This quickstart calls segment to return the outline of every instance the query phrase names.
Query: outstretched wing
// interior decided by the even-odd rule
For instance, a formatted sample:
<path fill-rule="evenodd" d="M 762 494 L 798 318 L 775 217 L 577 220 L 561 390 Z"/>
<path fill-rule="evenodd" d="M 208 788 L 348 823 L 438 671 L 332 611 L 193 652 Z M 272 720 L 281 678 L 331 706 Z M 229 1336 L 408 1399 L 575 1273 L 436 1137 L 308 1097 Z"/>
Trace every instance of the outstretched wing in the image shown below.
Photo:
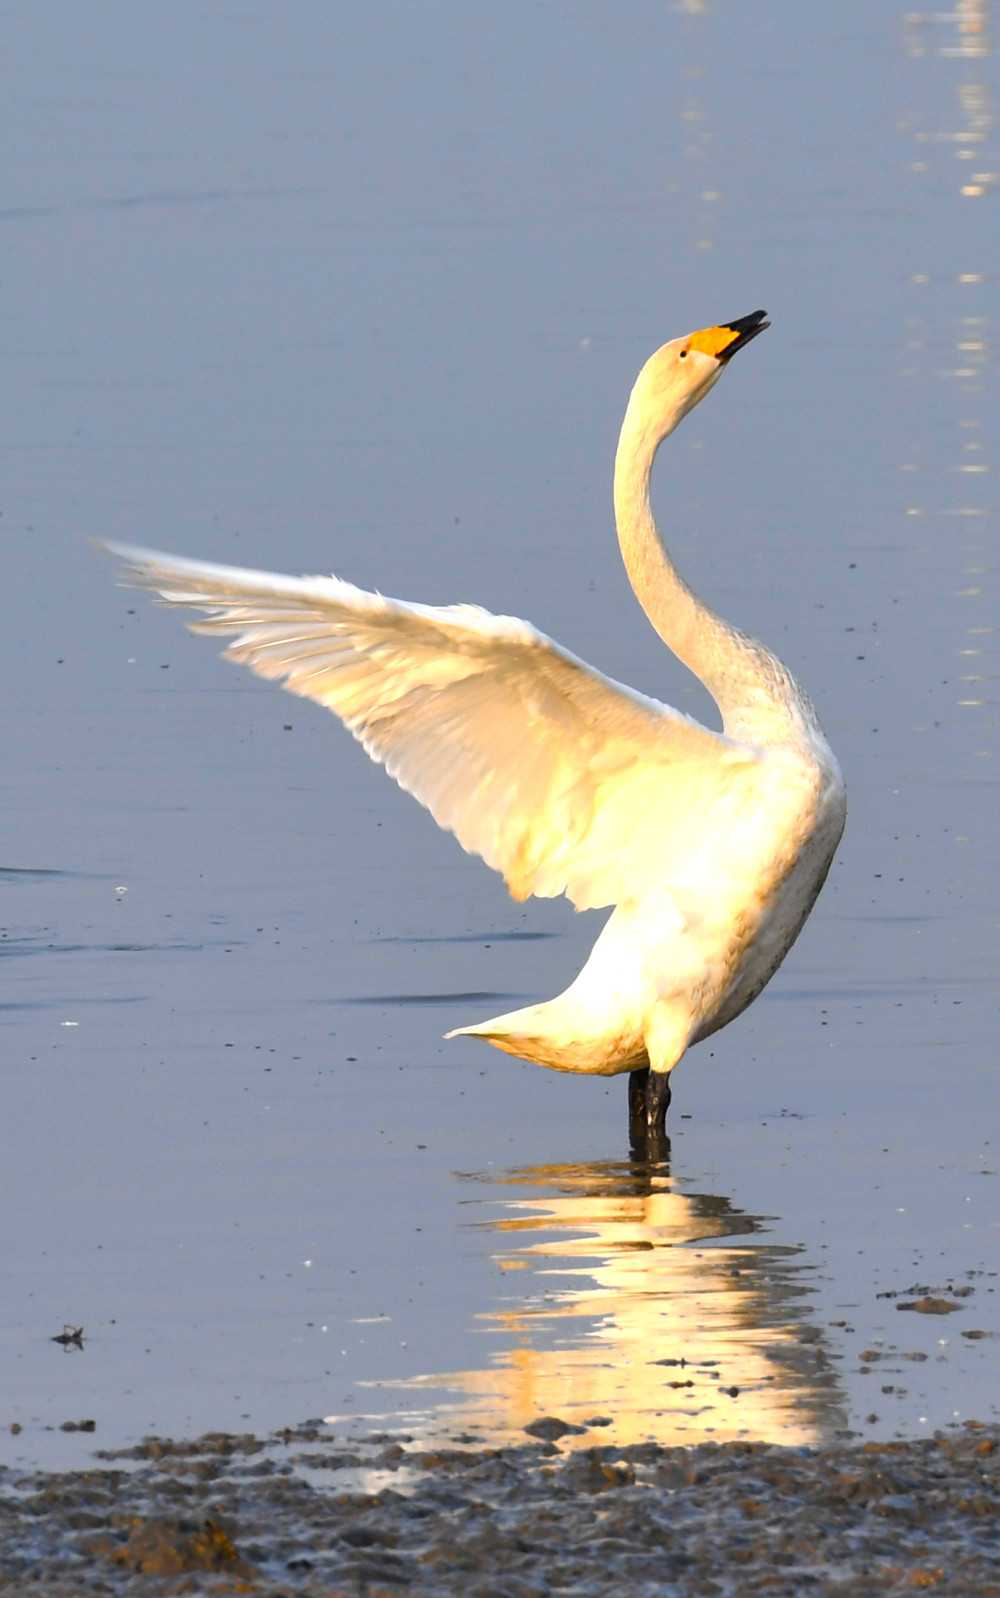
<path fill-rule="evenodd" d="M 580 910 L 624 901 L 643 891 L 651 872 L 683 857 L 699 837 L 713 803 L 743 808 L 759 761 L 755 751 L 601 675 L 524 622 L 472 606 L 428 607 L 391 600 L 331 577 L 295 578 L 209 564 L 116 544 L 104 546 L 124 563 L 127 584 L 156 590 L 168 605 L 192 605 L 208 612 L 191 630 L 228 637 L 225 656 L 334 711 L 374 758 L 472 852 L 503 873 L 513 897 L 568 895 Z"/>

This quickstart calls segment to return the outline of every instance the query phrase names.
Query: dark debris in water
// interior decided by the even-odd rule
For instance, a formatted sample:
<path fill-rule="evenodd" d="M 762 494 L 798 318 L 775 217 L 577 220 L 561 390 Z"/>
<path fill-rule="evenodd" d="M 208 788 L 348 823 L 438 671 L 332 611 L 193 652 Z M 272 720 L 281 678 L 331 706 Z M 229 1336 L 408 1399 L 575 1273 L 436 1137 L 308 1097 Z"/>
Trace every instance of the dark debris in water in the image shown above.
<path fill-rule="evenodd" d="M 535 1598 L 565 1592 L 580 1598 L 697 1594 L 850 1595 L 933 1593 L 998 1598 L 1000 1586 L 1000 1429 L 973 1425 L 925 1440 L 810 1450 L 751 1443 L 665 1448 L 652 1444 L 557 1449 L 552 1439 L 513 1448 L 422 1448 L 408 1435 L 338 1441 L 320 1424 L 308 1424 L 269 1441 L 216 1433 L 185 1444 L 155 1438 L 69 1474 L 0 1471 L 0 1589 L 39 1595 L 234 1592 L 272 1597 L 413 1594 L 417 1598 Z"/>
<path fill-rule="evenodd" d="M 84 1327 L 75 1327 L 68 1323 L 64 1325 L 62 1333 L 54 1335 L 50 1340 L 61 1345 L 64 1350 L 77 1349 L 82 1351 L 84 1347 Z"/>

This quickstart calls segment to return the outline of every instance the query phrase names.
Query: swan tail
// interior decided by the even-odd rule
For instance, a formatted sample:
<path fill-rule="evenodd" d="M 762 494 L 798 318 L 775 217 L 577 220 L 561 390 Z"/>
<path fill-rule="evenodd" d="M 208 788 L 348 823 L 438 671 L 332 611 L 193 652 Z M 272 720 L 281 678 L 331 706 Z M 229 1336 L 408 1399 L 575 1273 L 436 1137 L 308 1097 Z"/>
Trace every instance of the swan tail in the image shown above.
<path fill-rule="evenodd" d="M 581 1074 L 613 1075 L 632 1068 L 638 1056 L 644 1064 L 646 1056 L 640 1040 L 630 1040 L 631 1046 L 623 1040 L 610 1041 L 605 1035 L 590 1036 L 573 1025 L 557 998 L 544 1004 L 531 1006 L 448 1032 L 446 1038 L 468 1036 L 481 1038 L 507 1053 L 556 1070 Z"/>
<path fill-rule="evenodd" d="M 483 1038 L 508 1052 L 522 1054 L 522 1045 L 549 1030 L 546 1024 L 548 1005 L 540 1004 L 527 1007 L 473 1024 L 453 1029 L 444 1035 L 449 1039 L 459 1036 L 475 1036 Z"/>

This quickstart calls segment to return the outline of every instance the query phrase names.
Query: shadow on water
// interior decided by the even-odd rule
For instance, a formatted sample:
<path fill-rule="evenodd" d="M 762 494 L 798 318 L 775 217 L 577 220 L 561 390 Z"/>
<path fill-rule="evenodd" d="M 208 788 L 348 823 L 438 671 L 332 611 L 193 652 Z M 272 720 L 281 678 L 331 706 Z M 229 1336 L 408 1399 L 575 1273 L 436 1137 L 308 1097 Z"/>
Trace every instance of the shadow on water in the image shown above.
<path fill-rule="evenodd" d="M 459 944 L 488 945 L 497 943 L 539 941 L 558 938 L 561 934 L 551 931 L 540 930 L 536 931 L 516 931 L 471 933 L 439 935 L 380 936 L 367 940 L 378 945 L 395 943 L 416 944 L 437 944 L 446 945 Z"/>
<path fill-rule="evenodd" d="M 49 868 L 30 868 L 0 867 L 0 884 L 16 885 L 55 879 L 101 880 L 101 877 L 85 873 Z"/>
<path fill-rule="evenodd" d="M 203 952 L 206 948 L 223 946 L 220 939 L 213 944 L 208 939 L 199 942 L 165 941 L 153 943 L 122 942 L 118 943 L 60 943 L 42 941 L 42 934 L 14 939 L 0 939 L 0 958 L 24 957 L 39 954 L 50 955 L 106 953 L 124 953 Z M 231 940 L 225 947 L 242 947 L 236 940 Z"/>
<path fill-rule="evenodd" d="M 479 990 L 431 993 L 389 994 L 340 997 L 331 1002 L 344 1006 L 411 1006 L 462 1003 L 512 1003 L 518 995 L 495 991 Z"/>
<path fill-rule="evenodd" d="M 496 1303 L 478 1316 L 493 1351 L 486 1368 L 424 1377 L 403 1384 L 409 1391 L 446 1392 L 436 1423 L 496 1440 L 523 1440 L 525 1426 L 550 1415 L 619 1445 L 649 1439 L 663 1444 L 747 1438 L 815 1446 L 845 1427 L 843 1399 L 818 1326 L 811 1325 L 809 1271 L 802 1249 L 767 1242 L 768 1218 L 744 1214 L 725 1197 L 694 1191 L 671 1176 L 669 1161 L 632 1160 L 554 1165 L 459 1175 L 475 1192 L 466 1203 L 496 1208 L 493 1215 L 467 1224 L 495 1235 L 493 1259 L 505 1283 Z"/>

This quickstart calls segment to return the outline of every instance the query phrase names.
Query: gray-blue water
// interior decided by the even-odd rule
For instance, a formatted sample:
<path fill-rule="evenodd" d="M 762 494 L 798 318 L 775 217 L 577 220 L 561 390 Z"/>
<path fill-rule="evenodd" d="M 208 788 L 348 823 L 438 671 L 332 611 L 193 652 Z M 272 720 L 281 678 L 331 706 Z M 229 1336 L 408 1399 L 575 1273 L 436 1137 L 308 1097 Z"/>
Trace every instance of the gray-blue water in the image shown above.
<path fill-rule="evenodd" d="M 1 1457 L 69 1463 L 146 1433 L 277 1427 L 313 1416 L 401 1416 L 410 1429 L 508 1437 L 540 1412 L 611 1421 L 601 1438 L 908 1436 L 1000 1408 L 997 811 L 997 84 L 990 0 L 919 16 L 888 0 L 573 4 L 391 0 L 376 7 L 210 0 L 159 7 L 41 2 L 7 17 L 0 61 L 0 441 L 3 461 L 0 848 Z M 849 832 L 812 921 L 773 985 L 742 1019 L 690 1055 L 675 1077 L 670 1178 L 627 1165 L 624 1083 L 558 1077 L 443 1031 L 565 986 L 600 925 L 558 901 L 517 905 L 320 710 L 250 679 L 142 597 L 119 590 L 88 538 L 119 538 L 231 563 L 339 575 L 397 596 L 521 614 L 611 675 L 712 720 L 714 708 L 647 627 L 620 567 L 609 502 L 614 441 L 634 374 L 659 342 L 763 305 L 774 322 L 661 453 L 656 510 L 684 574 L 719 611 L 778 650 L 812 693 L 850 784 Z M 937 1316 L 897 1308 L 929 1294 L 961 1307 Z M 66 1325 L 84 1330 L 82 1350 L 50 1341 Z"/>

